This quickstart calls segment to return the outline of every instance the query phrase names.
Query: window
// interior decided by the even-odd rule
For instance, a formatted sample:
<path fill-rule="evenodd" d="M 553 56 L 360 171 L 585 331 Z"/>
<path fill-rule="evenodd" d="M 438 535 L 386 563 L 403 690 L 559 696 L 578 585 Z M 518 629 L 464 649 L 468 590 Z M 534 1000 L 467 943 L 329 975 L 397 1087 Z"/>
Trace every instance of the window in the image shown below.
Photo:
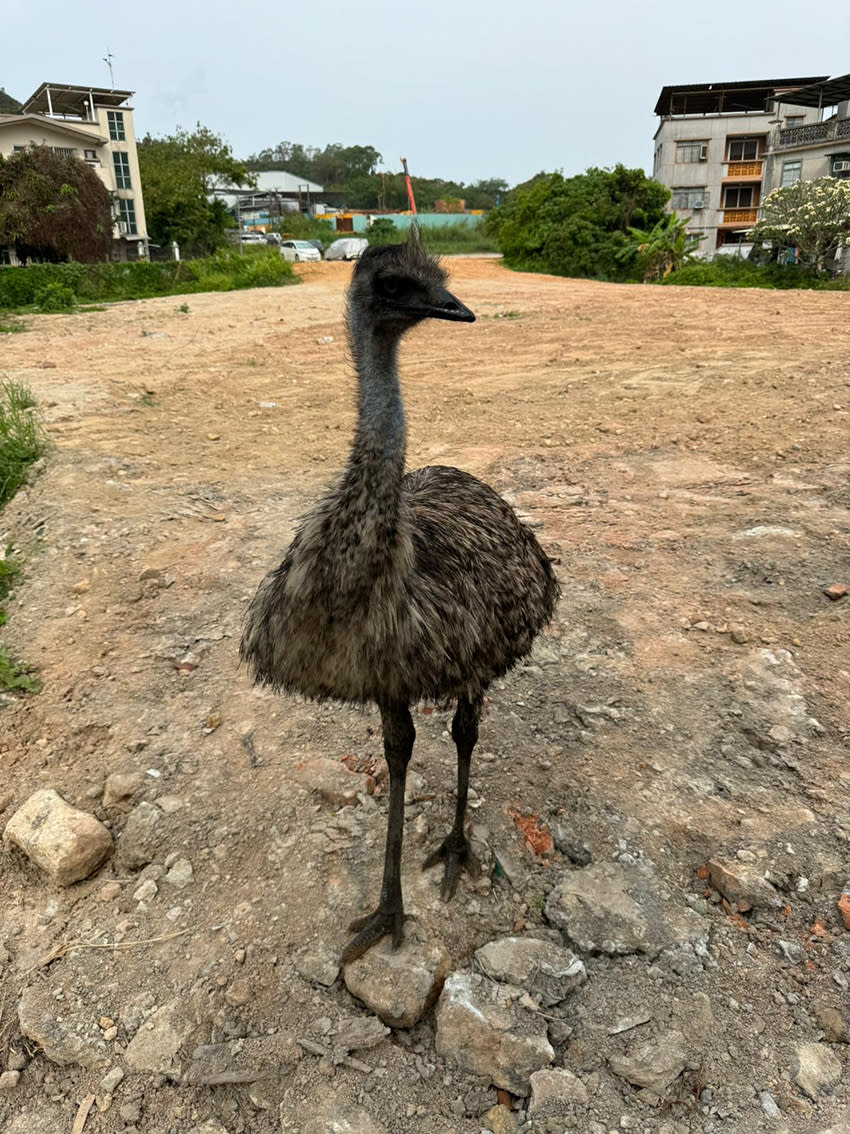
<path fill-rule="evenodd" d="M 850 177 L 850 153 L 835 154 L 831 158 L 831 167 L 830 172 L 832 176 L 844 179 Z"/>
<path fill-rule="evenodd" d="M 84 149 L 84 157 L 86 161 L 95 162 L 99 161 L 96 151 L 91 149 Z"/>
<path fill-rule="evenodd" d="M 759 158 L 760 139 L 756 138 L 748 139 L 729 139 L 728 144 L 728 161 L 753 161 Z"/>
<path fill-rule="evenodd" d="M 110 110 L 107 113 L 108 126 L 110 139 L 114 141 L 122 141 L 126 140 L 123 112 Z"/>
<path fill-rule="evenodd" d="M 787 116 L 785 120 L 785 128 L 795 128 L 804 125 L 805 119 L 805 115 L 796 115 L 792 116 Z"/>
<path fill-rule="evenodd" d="M 68 156 L 74 156 L 76 152 L 74 148 L 70 148 L 53 146 L 51 148 L 54 153 L 63 155 Z"/>
<path fill-rule="evenodd" d="M 707 141 L 701 140 L 695 141 L 681 141 L 676 143 L 676 162 L 684 163 L 703 162 L 707 160 L 708 150 L 708 145 Z"/>
<path fill-rule="evenodd" d="M 17 145 L 13 146 L 13 152 L 22 152 L 27 148 L 24 146 Z"/>
<path fill-rule="evenodd" d="M 709 194 L 705 187 L 683 187 L 673 189 L 671 203 L 672 209 L 689 209 L 707 207 Z"/>
<path fill-rule="evenodd" d="M 730 186 L 725 189 L 724 208 L 753 208 L 754 191 L 752 186 Z"/>
<path fill-rule="evenodd" d="M 783 161 L 780 186 L 785 187 L 792 185 L 801 179 L 801 169 L 802 163 L 800 159 L 795 161 Z"/>
<path fill-rule="evenodd" d="M 721 247 L 727 245 L 736 245 L 749 243 L 752 239 L 748 230 L 721 230 L 718 231 L 717 247 Z"/>
<path fill-rule="evenodd" d="M 113 158 L 114 170 L 117 189 L 128 189 L 132 187 L 131 185 L 129 163 L 129 155 L 124 152 L 113 152 Z"/>
<path fill-rule="evenodd" d="M 120 232 L 125 235 L 136 233 L 136 221 L 134 203 L 132 199 L 122 199 L 117 202 L 118 206 L 118 214 L 117 218 Z"/>

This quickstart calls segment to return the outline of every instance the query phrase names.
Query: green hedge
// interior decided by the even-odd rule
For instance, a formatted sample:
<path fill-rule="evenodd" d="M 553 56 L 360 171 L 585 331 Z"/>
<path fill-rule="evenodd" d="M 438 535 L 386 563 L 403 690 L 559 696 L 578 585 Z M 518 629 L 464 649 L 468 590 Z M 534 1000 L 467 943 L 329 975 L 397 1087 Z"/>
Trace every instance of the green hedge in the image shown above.
<path fill-rule="evenodd" d="M 69 288 L 77 301 L 84 303 L 138 299 L 166 295 L 273 286 L 294 282 L 295 278 L 290 265 L 276 248 L 241 254 L 235 250 L 224 250 L 210 257 L 189 261 L 153 263 L 145 262 L 78 264 L 32 264 L 26 267 L 0 267 L 0 309 L 14 309 L 38 304 L 40 295 L 56 293 L 57 288 Z"/>
<path fill-rule="evenodd" d="M 839 277 L 835 279 L 799 266 L 774 263 L 759 264 L 752 261 L 734 256 L 717 256 L 710 262 L 694 261 L 672 273 L 661 282 L 666 285 L 780 289 L 850 290 L 850 277 Z"/>

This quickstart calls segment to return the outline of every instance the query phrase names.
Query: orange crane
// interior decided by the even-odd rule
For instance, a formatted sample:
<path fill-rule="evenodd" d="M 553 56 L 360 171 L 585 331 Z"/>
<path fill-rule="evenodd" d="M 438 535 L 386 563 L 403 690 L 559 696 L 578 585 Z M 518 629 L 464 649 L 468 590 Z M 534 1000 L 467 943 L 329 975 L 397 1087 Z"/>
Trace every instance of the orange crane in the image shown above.
<path fill-rule="evenodd" d="M 408 169 L 406 158 L 402 156 L 401 161 L 403 168 L 407 192 L 409 202 L 412 213 L 416 216 L 417 210 L 411 180 Z"/>

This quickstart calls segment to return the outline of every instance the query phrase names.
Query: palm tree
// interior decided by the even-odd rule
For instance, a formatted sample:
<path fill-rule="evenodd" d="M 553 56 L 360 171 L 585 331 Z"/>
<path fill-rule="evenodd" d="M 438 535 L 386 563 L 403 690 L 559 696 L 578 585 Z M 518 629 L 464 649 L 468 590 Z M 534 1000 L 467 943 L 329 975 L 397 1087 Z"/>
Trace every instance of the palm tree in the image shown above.
<path fill-rule="evenodd" d="M 687 231 L 687 220 L 678 217 L 674 214 L 668 214 L 660 220 L 649 230 L 629 227 L 628 232 L 633 240 L 618 253 L 618 259 L 626 261 L 634 257 L 643 269 L 643 282 L 656 282 L 665 278 L 691 259 L 699 244 L 705 237 L 701 235 L 695 235 Z"/>

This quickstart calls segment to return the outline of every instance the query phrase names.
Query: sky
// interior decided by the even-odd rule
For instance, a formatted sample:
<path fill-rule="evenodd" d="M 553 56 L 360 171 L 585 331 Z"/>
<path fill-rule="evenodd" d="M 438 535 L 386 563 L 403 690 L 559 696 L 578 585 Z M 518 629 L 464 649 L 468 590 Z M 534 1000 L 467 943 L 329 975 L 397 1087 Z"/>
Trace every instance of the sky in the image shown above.
<path fill-rule="evenodd" d="M 329 143 L 373 145 L 383 156 L 383 169 L 397 169 L 404 154 L 412 174 L 468 182 L 498 176 L 515 185 L 542 170 L 562 169 L 567 175 L 618 162 L 650 170 L 657 95 L 664 84 L 841 74 L 850 73 L 850 4 L 845 0 L 821 0 L 816 10 L 789 0 L 751 0 L 749 6 L 622 0 L 573 4 L 565 0 L 430 0 L 413 4 L 387 0 L 301 2 L 260 0 L 215 5 L 208 0 L 148 0 L 143 4 L 33 0 L 14 8 L 5 0 L 1 10 L 5 50 L 0 68 L 0 87 L 22 101 L 43 82 L 112 87 L 103 57 L 112 52 L 115 88 L 132 90 L 137 135 L 163 135 L 200 122 L 225 138 L 240 159 L 283 140 L 321 147 Z"/>

